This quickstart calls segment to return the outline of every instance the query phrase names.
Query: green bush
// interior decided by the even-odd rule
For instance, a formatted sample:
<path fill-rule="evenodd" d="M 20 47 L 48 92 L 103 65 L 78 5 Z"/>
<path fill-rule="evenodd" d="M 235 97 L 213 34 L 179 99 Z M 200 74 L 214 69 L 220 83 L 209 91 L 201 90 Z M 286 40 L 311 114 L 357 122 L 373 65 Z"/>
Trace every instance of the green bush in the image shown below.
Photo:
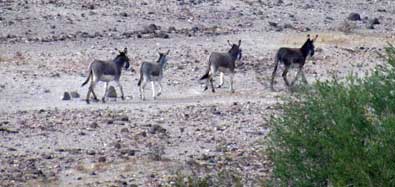
<path fill-rule="evenodd" d="M 294 98 L 284 104 L 282 114 L 272 120 L 272 130 L 269 136 L 269 153 L 274 164 L 272 180 L 267 184 L 271 186 L 292 186 L 311 187 L 324 186 L 349 187 L 372 186 L 378 187 L 395 186 L 395 67 L 395 48 L 391 45 L 386 49 L 389 65 L 373 71 L 371 75 L 364 78 L 358 78 L 352 75 L 345 81 L 341 82 L 335 79 L 328 81 L 316 83 L 311 90 L 300 93 Z"/>

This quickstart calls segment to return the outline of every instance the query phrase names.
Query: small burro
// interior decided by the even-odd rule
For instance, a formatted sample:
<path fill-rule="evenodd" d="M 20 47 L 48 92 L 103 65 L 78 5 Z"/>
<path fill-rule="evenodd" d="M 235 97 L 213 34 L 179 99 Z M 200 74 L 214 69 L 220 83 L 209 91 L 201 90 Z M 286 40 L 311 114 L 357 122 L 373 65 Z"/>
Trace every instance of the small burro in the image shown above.
<path fill-rule="evenodd" d="M 220 72 L 220 83 L 217 88 L 223 87 L 222 86 L 224 82 L 224 74 L 229 74 L 230 78 L 230 92 L 233 93 L 235 92 L 233 85 L 233 79 L 235 72 L 235 63 L 237 59 L 240 60 L 242 56 L 242 51 L 240 47 L 241 45 L 241 39 L 240 41 L 239 39 L 238 44 L 232 44 L 228 41 L 229 46 L 230 45 L 231 49 L 226 53 L 212 52 L 209 58 L 208 67 L 206 73 L 199 79 L 202 80 L 207 80 L 206 83 L 204 90 L 205 92 L 208 88 L 208 87 L 210 83 L 212 92 L 216 92 L 215 91 L 213 83 L 213 77 L 217 74 L 215 73 Z"/>
<path fill-rule="evenodd" d="M 153 99 L 156 99 L 156 97 L 161 95 L 162 90 L 162 86 L 161 81 L 163 77 L 163 70 L 166 65 L 167 61 L 167 56 L 169 55 L 170 51 L 169 49 L 166 53 L 160 53 L 159 51 L 159 57 L 157 61 L 158 62 L 144 62 L 141 64 L 140 71 L 140 78 L 138 84 L 138 85 L 140 89 L 140 96 L 142 100 L 145 100 L 144 94 L 144 90 L 147 83 L 147 82 L 151 82 L 152 90 L 152 95 Z M 159 90 L 157 94 L 156 95 L 155 86 L 155 82 L 157 82 L 159 86 Z"/>
<path fill-rule="evenodd" d="M 83 86 L 87 84 L 91 79 L 91 83 L 87 94 L 86 101 L 89 105 L 90 101 L 90 93 L 94 94 L 93 95 L 95 100 L 98 100 L 96 95 L 94 91 L 95 85 L 100 81 L 105 82 L 105 93 L 102 99 L 104 103 L 107 95 L 108 85 L 109 81 L 115 81 L 121 92 L 121 97 L 124 101 L 124 94 L 122 86 L 120 82 L 120 78 L 122 69 L 124 66 L 126 70 L 130 67 L 129 60 L 127 53 L 127 47 L 123 51 L 115 49 L 120 53 L 112 60 L 99 60 L 95 59 L 94 61 L 89 64 L 88 70 L 89 74 L 86 80 L 82 85 Z"/>

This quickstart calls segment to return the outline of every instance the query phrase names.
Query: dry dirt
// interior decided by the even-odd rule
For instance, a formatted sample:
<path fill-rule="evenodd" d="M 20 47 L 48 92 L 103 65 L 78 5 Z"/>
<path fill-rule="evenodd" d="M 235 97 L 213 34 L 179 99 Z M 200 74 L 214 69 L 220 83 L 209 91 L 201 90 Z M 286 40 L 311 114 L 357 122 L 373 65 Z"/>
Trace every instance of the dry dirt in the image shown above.
<path fill-rule="evenodd" d="M 304 43 L 307 34 L 319 34 L 316 55 L 305 64 L 305 73 L 310 84 L 336 75 L 341 78 L 352 72 L 362 75 L 385 61 L 382 57 L 387 42 L 395 42 L 395 2 L 387 0 L 271 0 L 267 1 L 243 0 L 92 0 L 88 1 L 70 0 L 0 0 L 0 186 L 172 186 L 177 173 L 204 175 L 224 170 L 231 170 L 240 173 L 244 186 L 259 186 L 261 181 L 270 177 L 270 162 L 262 151 L 265 146 L 262 142 L 270 129 L 269 122 L 273 115 L 278 115 L 282 98 L 290 95 L 278 73 L 275 93 L 268 88 L 273 65 L 273 56 L 279 47 L 298 47 Z M 87 92 L 87 87 L 79 87 L 87 75 L 87 66 L 94 59 L 112 59 L 116 54 L 115 48 L 128 48 L 132 69 L 123 73 L 121 80 L 126 94 L 126 100 L 111 100 L 106 103 L 99 102 L 88 105 L 83 101 Z M 198 80 L 206 69 L 209 53 L 216 51 L 226 51 L 228 47 L 227 40 L 234 42 L 242 39 L 243 59 L 238 62 L 235 83 L 236 94 L 229 93 L 227 83 L 215 93 L 204 92 Z M 139 65 L 144 61 L 156 61 L 158 51 L 171 50 L 164 77 L 164 93 L 156 100 L 152 100 L 150 88 L 146 91 L 147 101 L 141 101 L 138 96 L 137 82 Z M 76 91 L 82 96 L 68 101 L 61 101 L 64 91 Z M 345 21 L 350 12 L 357 12 L 363 18 L 359 21 Z M 148 27 L 151 23 L 159 26 L 158 30 L 151 32 Z M 97 91 L 100 98 L 103 93 L 103 84 L 98 84 Z M 376 17 L 380 23 L 371 28 L 370 21 Z M 289 78 L 296 74 L 292 71 Z"/>

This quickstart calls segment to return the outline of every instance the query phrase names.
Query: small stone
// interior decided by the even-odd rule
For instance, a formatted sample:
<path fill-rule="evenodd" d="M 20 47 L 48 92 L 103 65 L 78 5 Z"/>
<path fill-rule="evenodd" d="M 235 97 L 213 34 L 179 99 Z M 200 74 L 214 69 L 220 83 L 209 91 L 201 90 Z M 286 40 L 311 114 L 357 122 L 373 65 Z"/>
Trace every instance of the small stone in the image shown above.
<path fill-rule="evenodd" d="M 128 128 L 122 128 L 121 131 L 121 133 L 129 133 L 129 132 Z"/>
<path fill-rule="evenodd" d="M 176 28 L 174 26 L 170 26 L 168 29 L 168 31 L 169 33 L 176 32 Z"/>
<path fill-rule="evenodd" d="M 71 100 L 71 96 L 70 96 L 69 92 L 64 92 L 62 99 L 63 100 Z"/>
<path fill-rule="evenodd" d="M 126 12 L 122 12 L 121 14 L 120 12 L 120 16 L 127 17 L 128 17 L 128 14 Z"/>
<path fill-rule="evenodd" d="M 121 144 L 119 143 L 117 143 L 113 146 L 117 149 L 120 149 L 121 148 Z"/>
<path fill-rule="evenodd" d="M 361 19 L 361 18 L 360 14 L 356 13 L 350 13 L 348 17 L 347 18 L 348 20 L 355 21 L 360 21 Z"/>
<path fill-rule="evenodd" d="M 369 24 L 373 25 L 380 24 L 380 22 L 378 18 L 374 18 L 373 20 L 372 18 L 369 22 Z"/>
<path fill-rule="evenodd" d="M 162 133 L 166 133 L 167 130 L 159 125 L 154 125 L 149 129 L 149 133 L 154 134 L 159 133 L 157 132 Z"/>
<path fill-rule="evenodd" d="M 88 126 L 93 129 L 100 127 L 99 126 L 96 122 L 95 122 L 94 122 Z"/>
<path fill-rule="evenodd" d="M 97 153 L 93 150 L 88 150 L 86 153 L 89 155 L 95 155 Z"/>
<path fill-rule="evenodd" d="M 102 162 L 102 163 L 106 162 L 106 157 L 103 156 L 98 158 L 98 162 Z"/>
<path fill-rule="evenodd" d="M 122 116 L 120 120 L 125 122 L 129 121 L 129 118 L 127 116 L 123 116 L 123 118 Z"/>
<path fill-rule="evenodd" d="M 153 33 L 157 30 L 160 30 L 160 27 L 154 24 L 150 24 L 150 25 L 144 27 L 144 29 L 143 29 L 145 33 Z"/>
<path fill-rule="evenodd" d="M 160 32 L 156 34 L 155 33 L 156 37 L 166 39 L 170 38 L 170 37 L 166 32 L 162 31 Z"/>
<path fill-rule="evenodd" d="M 79 98 L 80 96 L 78 92 L 76 91 L 71 91 L 70 94 L 72 98 Z"/>
<path fill-rule="evenodd" d="M 372 24 L 368 24 L 366 28 L 369 29 L 375 29 L 374 25 Z"/>
<path fill-rule="evenodd" d="M 117 94 L 115 88 L 113 86 L 109 86 L 108 90 L 107 91 L 107 97 L 112 98 L 116 98 L 117 96 Z"/>
<path fill-rule="evenodd" d="M 278 25 L 277 23 L 269 21 L 270 22 L 268 22 L 270 26 L 275 27 L 279 26 Z"/>

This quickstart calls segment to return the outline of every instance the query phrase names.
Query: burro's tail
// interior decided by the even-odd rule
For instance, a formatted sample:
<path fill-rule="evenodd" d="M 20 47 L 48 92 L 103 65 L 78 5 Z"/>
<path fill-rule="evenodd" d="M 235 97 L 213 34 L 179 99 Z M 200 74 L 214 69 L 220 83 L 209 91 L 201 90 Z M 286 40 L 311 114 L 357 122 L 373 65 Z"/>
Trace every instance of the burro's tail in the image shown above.
<path fill-rule="evenodd" d="M 92 68 L 91 70 L 92 63 L 91 63 L 88 68 L 89 73 L 87 79 L 82 83 L 81 87 L 85 86 L 89 81 L 89 80 L 92 76 Z"/>
<path fill-rule="evenodd" d="M 274 63 L 275 63 L 274 69 L 272 73 L 271 81 L 270 85 L 272 90 L 274 89 L 273 86 L 274 82 L 274 78 L 275 78 L 278 67 L 280 61 L 279 57 L 280 59 L 278 52 L 275 57 Z"/>
<path fill-rule="evenodd" d="M 142 64 L 140 68 L 140 78 L 138 82 L 137 86 L 140 86 L 142 82 L 143 76 L 143 70 L 142 72 L 143 66 L 145 64 Z"/>
<path fill-rule="evenodd" d="M 211 65 L 211 55 L 209 59 L 208 67 L 205 73 L 200 79 L 201 80 L 208 79 L 209 78 L 209 74 Z"/>

